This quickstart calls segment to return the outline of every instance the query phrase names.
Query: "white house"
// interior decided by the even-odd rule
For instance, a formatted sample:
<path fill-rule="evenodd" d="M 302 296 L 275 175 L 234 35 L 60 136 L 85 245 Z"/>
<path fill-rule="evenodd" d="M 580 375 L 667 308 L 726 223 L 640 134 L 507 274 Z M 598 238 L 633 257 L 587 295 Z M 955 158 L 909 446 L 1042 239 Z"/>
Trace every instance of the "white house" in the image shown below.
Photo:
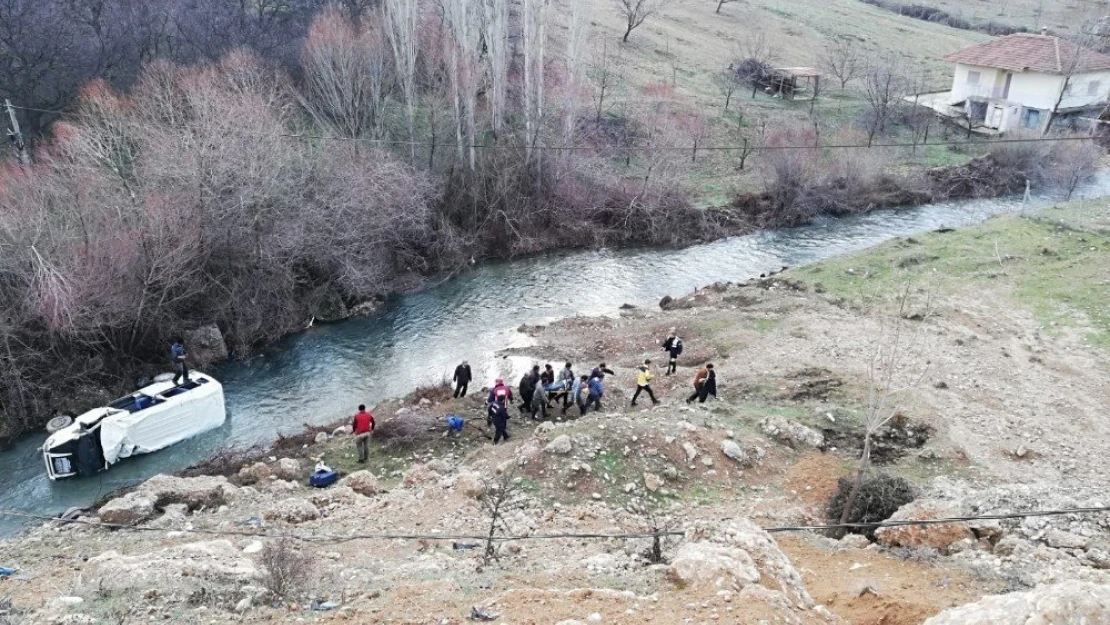
<path fill-rule="evenodd" d="M 962 49 L 943 58 L 955 64 L 951 91 L 916 96 L 918 103 L 929 107 L 946 116 L 960 118 L 974 129 L 1003 132 L 1021 129 L 1042 130 L 1052 114 L 1063 115 L 1096 107 L 1110 100 L 1110 57 L 1055 36 L 1030 34 L 1014 34 Z"/>

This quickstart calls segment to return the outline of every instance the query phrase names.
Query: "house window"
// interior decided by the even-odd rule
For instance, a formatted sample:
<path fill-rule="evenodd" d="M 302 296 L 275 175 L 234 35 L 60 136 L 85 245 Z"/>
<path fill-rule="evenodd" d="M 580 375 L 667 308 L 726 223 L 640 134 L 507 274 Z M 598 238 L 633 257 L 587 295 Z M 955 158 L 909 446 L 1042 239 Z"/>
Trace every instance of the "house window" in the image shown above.
<path fill-rule="evenodd" d="M 967 85 L 979 85 L 981 77 L 981 72 L 977 71 L 969 71 L 967 75 Z"/>
<path fill-rule="evenodd" d="M 1041 111 L 1037 109 L 1027 108 L 1023 110 L 1021 121 L 1023 127 L 1029 129 L 1039 129 L 1041 122 Z"/>
<path fill-rule="evenodd" d="M 1088 83 L 1087 91 L 1087 95 L 1093 97 L 1099 95 L 1100 85 L 1100 80 L 1093 80 Z"/>

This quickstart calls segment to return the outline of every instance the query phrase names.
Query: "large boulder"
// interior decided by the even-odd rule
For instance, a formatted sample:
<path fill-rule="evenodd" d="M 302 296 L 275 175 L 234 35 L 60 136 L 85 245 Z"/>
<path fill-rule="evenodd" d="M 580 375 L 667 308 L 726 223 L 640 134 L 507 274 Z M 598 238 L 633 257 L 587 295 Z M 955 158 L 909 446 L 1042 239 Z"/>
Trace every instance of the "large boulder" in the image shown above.
<path fill-rule="evenodd" d="M 327 286 L 317 290 L 313 295 L 311 301 L 311 308 L 313 316 L 319 321 L 327 323 L 346 319 L 350 316 L 350 312 L 341 295 L 333 287 Z"/>
<path fill-rule="evenodd" d="M 741 549 L 707 542 L 690 542 L 682 545 L 671 561 L 670 575 L 673 580 L 683 586 L 688 586 L 703 583 L 710 583 L 722 577 L 727 578 L 733 587 L 740 588 L 759 582 L 761 575 L 750 555 Z"/>
<path fill-rule="evenodd" d="M 202 508 L 214 508 L 227 503 L 237 490 L 224 476 L 208 476 L 189 478 L 181 478 L 165 475 L 156 475 L 130 493 L 111 500 L 99 509 L 98 515 L 103 522 L 131 525 L 148 520 L 156 516 L 158 510 L 173 504 L 184 504 L 190 511 Z"/>
<path fill-rule="evenodd" d="M 210 363 L 226 360 L 229 354 L 227 346 L 223 336 L 218 327 L 214 325 L 207 325 L 186 332 L 184 338 L 189 360 L 197 366 L 203 366 Z"/>
<path fill-rule="evenodd" d="M 101 521 L 105 523 L 125 525 L 134 525 L 152 518 L 156 515 L 155 501 L 149 497 L 131 493 L 125 496 L 113 499 L 99 509 L 98 515 Z"/>
<path fill-rule="evenodd" d="M 124 555 L 112 550 L 89 559 L 81 577 L 89 587 L 98 591 L 161 588 L 174 588 L 184 576 L 231 588 L 246 584 L 258 577 L 259 573 L 252 561 L 244 556 L 229 540 L 213 540 L 169 547 L 150 553 Z"/>
<path fill-rule="evenodd" d="M 803 586 L 801 576 L 770 536 L 757 525 L 746 519 L 735 519 L 723 523 L 705 520 L 696 522 L 686 533 L 686 541 L 675 554 L 669 572 L 671 579 L 688 586 L 739 590 L 776 614 L 783 606 L 792 613 L 792 618 L 779 619 L 788 622 L 837 622 L 823 612 L 814 609 L 816 604 Z"/>
<path fill-rule="evenodd" d="M 825 444 L 824 436 L 819 432 L 803 425 L 778 416 L 767 416 L 759 422 L 759 429 L 770 438 L 793 449 L 816 448 L 823 448 Z"/>
<path fill-rule="evenodd" d="M 976 538 L 966 523 L 943 523 L 926 525 L 912 524 L 879 528 L 875 533 L 878 542 L 888 547 L 923 548 L 932 548 L 942 553 L 948 553 L 951 547 L 962 540 Z M 891 516 L 889 521 L 907 521 L 955 517 L 961 516 L 963 512 L 959 506 L 950 502 L 933 499 L 918 499 L 904 505 Z"/>
<path fill-rule="evenodd" d="M 227 503 L 235 496 L 238 489 L 223 476 L 205 476 L 185 478 L 161 474 L 153 477 L 138 487 L 134 492 L 154 498 L 157 507 L 175 503 L 185 504 L 191 511 L 203 508 L 214 508 Z"/>
<path fill-rule="evenodd" d="M 280 520 L 291 524 L 295 524 L 320 518 L 320 512 L 313 504 L 306 500 L 294 497 L 290 497 L 277 502 L 262 512 L 265 520 Z"/>
<path fill-rule="evenodd" d="M 282 458 L 278 461 L 275 473 L 280 479 L 295 481 L 299 479 L 302 475 L 302 468 L 299 460 L 288 458 Z"/>
<path fill-rule="evenodd" d="M 924 625 L 1074 625 L 1085 624 L 1094 625 L 1110 623 L 1110 585 L 1102 585 L 1081 581 L 1071 581 L 1053 585 L 1041 585 L 1029 591 L 989 596 L 973 603 L 947 610 L 926 620 Z"/>
<path fill-rule="evenodd" d="M 572 440 L 569 436 L 564 434 L 557 437 L 549 443 L 544 449 L 546 452 L 554 454 L 563 455 L 569 454 L 573 448 Z"/>
<path fill-rule="evenodd" d="M 348 487 L 357 493 L 366 496 L 372 496 L 381 492 L 381 488 L 377 477 L 367 470 L 361 470 L 352 473 L 340 480 L 339 485 Z"/>

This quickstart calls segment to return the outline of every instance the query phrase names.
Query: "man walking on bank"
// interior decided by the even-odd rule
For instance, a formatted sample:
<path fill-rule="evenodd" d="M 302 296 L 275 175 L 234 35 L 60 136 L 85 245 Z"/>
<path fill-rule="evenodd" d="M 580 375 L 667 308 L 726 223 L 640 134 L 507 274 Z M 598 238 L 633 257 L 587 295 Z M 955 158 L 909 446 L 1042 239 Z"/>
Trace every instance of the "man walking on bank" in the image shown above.
<path fill-rule="evenodd" d="M 687 399 L 687 403 L 691 403 L 696 399 L 703 404 L 711 393 L 716 399 L 716 376 L 713 364 L 709 362 L 705 367 L 698 371 L 693 383 L 695 390 L 693 394 Z"/>
<path fill-rule="evenodd" d="M 362 464 L 367 462 L 369 450 L 369 441 L 375 428 L 375 420 L 371 413 L 367 411 L 365 405 L 358 405 L 358 413 L 354 414 L 352 425 L 358 453 L 358 462 Z"/>
<path fill-rule="evenodd" d="M 465 397 L 467 390 L 468 383 L 472 380 L 472 373 L 468 361 L 464 360 L 461 364 L 457 366 L 454 372 L 453 380 L 456 384 L 454 395 L 455 398 Z"/>
<path fill-rule="evenodd" d="M 676 333 L 676 328 L 672 327 L 669 335 L 665 340 L 662 345 L 663 350 L 668 352 L 669 356 L 669 361 L 666 375 L 670 375 L 677 372 L 677 363 L 678 357 L 683 353 L 683 343 L 681 339 Z"/>
<path fill-rule="evenodd" d="M 505 404 L 500 399 L 496 399 L 494 402 L 489 404 L 488 413 L 488 421 L 491 422 L 495 429 L 495 433 L 493 439 L 495 445 L 503 439 L 507 441 L 510 437 L 507 431 L 507 422 L 509 418 L 509 414 Z"/>
<path fill-rule="evenodd" d="M 651 360 L 647 358 L 637 371 L 637 388 L 633 395 L 631 402 L 631 406 L 636 406 L 636 400 L 642 392 L 646 391 L 654 406 L 660 403 L 655 397 L 649 383 L 654 376 L 651 370 Z"/>

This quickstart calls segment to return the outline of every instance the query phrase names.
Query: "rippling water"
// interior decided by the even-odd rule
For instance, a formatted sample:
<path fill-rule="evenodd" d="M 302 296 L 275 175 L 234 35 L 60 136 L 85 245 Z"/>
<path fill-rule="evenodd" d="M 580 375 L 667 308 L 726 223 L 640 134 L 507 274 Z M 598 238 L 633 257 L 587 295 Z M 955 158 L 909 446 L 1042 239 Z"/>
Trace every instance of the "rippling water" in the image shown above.
<path fill-rule="evenodd" d="M 566 316 L 616 313 L 620 304 L 653 305 L 664 295 L 681 295 L 715 281 L 741 281 L 784 265 L 795 266 L 862 249 L 894 237 L 933 229 L 974 224 L 994 214 L 1021 209 L 1020 201 L 1006 199 L 936 204 L 821 222 L 801 228 L 756 233 L 678 250 L 649 249 L 561 253 L 482 265 L 438 286 L 392 299 L 373 317 L 316 327 L 276 344 L 250 362 L 225 364 L 211 372 L 224 383 L 229 417 L 223 427 L 157 453 L 124 461 L 96 478 L 49 483 L 38 450 L 46 434 L 29 436 L 0 456 L 0 508 L 53 515 L 73 506 L 89 505 L 102 494 L 161 472 L 174 472 L 204 459 L 220 448 L 269 442 L 280 433 L 298 432 L 304 423 L 323 424 L 350 414 L 359 403 L 372 404 L 409 393 L 416 385 L 448 378 L 459 360 L 468 359 L 475 371 L 477 387 L 488 383 L 496 374 L 508 375 L 523 362 L 493 358 L 494 351 L 526 340 L 514 330 L 523 323 L 535 324 Z M 1110 175 L 1083 191 L 1087 197 L 1110 195 Z M 19 519 L 0 517 L 0 536 L 23 525 Z"/>

